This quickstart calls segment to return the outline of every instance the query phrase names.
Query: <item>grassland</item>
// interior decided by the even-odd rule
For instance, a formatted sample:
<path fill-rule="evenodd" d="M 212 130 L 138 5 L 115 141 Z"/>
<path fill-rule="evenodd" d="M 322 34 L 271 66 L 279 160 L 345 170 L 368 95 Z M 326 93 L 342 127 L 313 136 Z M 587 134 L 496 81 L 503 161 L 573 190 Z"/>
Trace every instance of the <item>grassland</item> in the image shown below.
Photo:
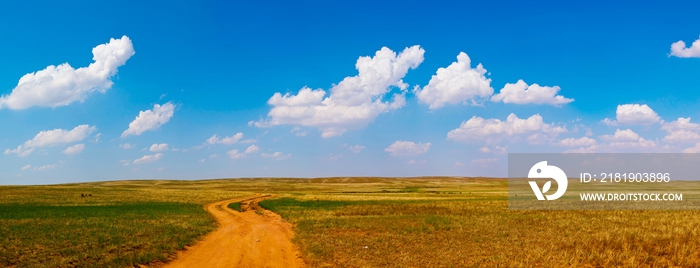
<path fill-rule="evenodd" d="M 236 211 L 241 211 L 241 203 L 239 202 L 233 202 L 228 205 L 228 207 Z"/>
<path fill-rule="evenodd" d="M 506 180 L 469 178 L 331 178 L 327 179 L 258 179 L 194 181 L 137 181 L 25 187 L 0 187 L 0 266 L 16 266 L 73 267 L 77 266 L 122 267 L 143 263 L 156 266 L 171 256 L 173 251 L 195 241 L 198 236 L 214 228 L 213 220 L 200 208 L 202 204 L 252 193 L 275 193 L 279 198 L 265 200 L 259 205 L 279 213 L 295 226 L 296 241 L 310 267 L 446 267 L 491 266 L 525 267 L 536 266 L 667 266 L 700 267 L 700 211 L 508 211 Z M 93 194 L 87 197 L 80 197 L 80 193 Z"/>
<path fill-rule="evenodd" d="M 22 187 L 0 187 L 0 267 L 129 267 L 140 264 L 156 265 L 168 260 L 176 251 L 196 242 L 197 238 L 213 230 L 216 226 L 211 216 L 202 209 L 202 205 L 216 200 L 238 196 L 240 192 L 188 188 L 188 185 L 179 185 L 159 186 L 157 182 L 111 182 L 107 183 Z"/>

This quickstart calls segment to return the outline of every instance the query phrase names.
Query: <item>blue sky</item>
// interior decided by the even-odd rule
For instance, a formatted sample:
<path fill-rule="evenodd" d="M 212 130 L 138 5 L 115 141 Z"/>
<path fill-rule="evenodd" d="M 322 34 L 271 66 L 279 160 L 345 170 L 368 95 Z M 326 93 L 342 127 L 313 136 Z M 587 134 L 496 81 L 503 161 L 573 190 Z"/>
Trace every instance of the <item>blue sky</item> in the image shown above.
<path fill-rule="evenodd" d="M 0 34 L 5 37 L 0 47 L 0 152 L 0 183 L 5 184 L 33 184 L 126 179 L 196 179 L 230 177 L 405 176 L 440 175 L 471 176 L 506 176 L 507 152 L 700 152 L 700 89 L 700 49 L 697 4 L 686 2 L 645 3 L 600 1 L 583 3 L 541 2 L 395 2 L 355 1 L 346 3 L 312 2 L 259 2 L 255 3 L 122 1 L 110 3 L 48 1 L 6 3 L 0 14 Z"/>

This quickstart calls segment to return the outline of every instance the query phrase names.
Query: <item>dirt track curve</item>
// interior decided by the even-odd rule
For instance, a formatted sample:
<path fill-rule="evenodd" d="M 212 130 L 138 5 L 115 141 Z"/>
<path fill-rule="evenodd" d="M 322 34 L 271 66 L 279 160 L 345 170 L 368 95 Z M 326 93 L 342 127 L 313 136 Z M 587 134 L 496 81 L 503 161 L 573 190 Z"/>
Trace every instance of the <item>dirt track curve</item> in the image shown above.
<path fill-rule="evenodd" d="M 302 267 L 306 266 L 299 252 L 290 241 L 293 236 L 292 226 L 275 213 L 260 208 L 257 203 L 261 200 L 270 197 L 269 195 L 256 195 L 221 201 L 205 205 L 205 209 L 214 216 L 219 224 L 218 228 L 198 243 L 184 251 L 179 252 L 176 259 L 164 266 L 167 267 Z M 241 212 L 231 210 L 227 205 L 233 202 L 241 202 Z"/>

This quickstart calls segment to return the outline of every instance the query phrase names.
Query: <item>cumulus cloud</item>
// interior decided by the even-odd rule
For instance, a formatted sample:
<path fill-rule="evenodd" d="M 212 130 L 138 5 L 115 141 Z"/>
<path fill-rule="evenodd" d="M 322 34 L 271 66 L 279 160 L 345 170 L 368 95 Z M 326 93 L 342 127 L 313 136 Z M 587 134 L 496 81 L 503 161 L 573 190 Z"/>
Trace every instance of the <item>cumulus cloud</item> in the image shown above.
<path fill-rule="evenodd" d="M 360 145 L 355 145 L 353 146 L 348 147 L 349 150 L 354 153 L 359 153 L 367 147 Z"/>
<path fill-rule="evenodd" d="M 246 154 L 256 153 L 255 152 L 259 151 L 260 148 L 259 147 L 255 145 L 252 145 L 248 147 L 245 151 Z"/>
<path fill-rule="evenodd" d="M 648 105 L 644 104 L 643 105 L 637 104 L 624 104 L 617 106 L 616 115 L 616 120 L 605 118 L 602 122 L 607 125 L 613 126 L 622 125 L 650 125 L 659 122 L 661 120 L 657 113 L 651 109 Z"/>
<path fill-rule="evenodd" d="M 410 69 L 415 69 L 423 60 L 424 50 L 418 46 L 412 46 L 397 54 L 388 48 L 384 47 L 375 53 L 374 57 L 364 56 L 358 59 L 355 66 L 358 71 L 358 75 L 346 78 L 331 87 L 329 97 L 323 89 L 302 88 L 296 95 L 276 93 L 267 101 L 273 107 L 268 114 L 268 118 L 257 121 L 251 121 L 250 124 L 259 127 L 266 127 L 280 125 L 294 125 L 315 127 L 320 129 L 324 138 L 341 135 L 349 129 L 360 128 L 365 126 L 375 119 L 379 114 L 400 108 L 405 105 L 405 96 L 408 86 L 402 79 Z M 398 87 L 403 93 L 394 93 L 391 101 L 383 101 L 391 92 L 391 87 Z"/>
<path fill-rule="evenodd" d="M 442 107 L 446 104 L 455 104 L 469 101 L 473 101 L 477 98 L 485 98 L 492 95 L 494 91 L 490 84 L 492 80 L 484 75 L 487 71 L 480 63 L 475 68 L 471 68 L 471 61 L 468 55 L 461 51 L 457 57 L 457 62 L 454 62 L 445 68 L 439 68 L 434 76 L 433 75 L 427 86 L 421 88 L 416 88 L 414 92 L 420 102 L 428 104 L 430 109 L 437 109 Z"/>
<path fill-rule="evenodd" d="M 426 143 L 416 143 L 409 141 L 402 141 L 400 140 L 395 142 L 384 150 L 389 153 L 393 156 L 406 156 L 417 155 L 425 153 L 430 149 L 431 144 L 430 142 Z"/>
<path fill-rule="evenodd" d="M 52 107 L 65 106 L 77 101 L 83 102 L 90 94 L 96 92 L 105 93 L 113 84 L 110 78 L 117 73 L 117 68 L 123 65 L 134 53 L 132 42 L 126 35 L 119 39 L 110 39 L 109 43 L 98 45 L 92 49 L 93 61 L 89 66 L 75 69 L 66 62 L 57 66 L 51 65 L 42 70 L 22 76 L 17 85 L 9 95 L 0 96 L 0 108 L 19 109 L 25 109 L 35 106 Z"/>
<path fill-rule="evenodd" d="M 86 125 L 80 125 L 71 130 L 58 129 L 41 131 L 32 139 L 25 142 L 24 144 L 20 145 L 15 149 L 6 149 L 3 153 L 7 155 L 12 153 L 17 154 L 21 157 L 27 156 L 33 152 L 35 148 L 57 146 L 76 142 L 84 140 L 89 135 L 95 131 L 97 127 Z"/>
<path fill-rule="evenodd" d="M 670 132 L 677 130 L 683 130 L 700 131 L 700 124 L 696 123 L 690 123 L 691 117 L 685 118 L 680 117 L 675 121 L 673 121 L 662 124 L 661 129 Z"/>
<path fill-rule="evenodd" d="M 227 155 L 232 159 L 239 159 L 245 157 L 245 154 L 243 153 L 241 153 L 236 149 L 228 151 L 227 150 Z"/>
<path fill-rule="evenodd" d="M 586 147 L 582 147 L 574 149 L 569 149 L 563 152 L 566 153 L 594 153 L 599 150 L 599 146 L 597 145 L 593 145 Z"/>
<path fill-rule="evenodd" d="M 140 135 L 144 132 L 158 129 L 162 125 L 168 122 L 172 117 L 174 113 L 175 105 L 170 102 L 161 105 L 155 104 L 153 110 L 140 111 L 138 116 L 129 124 L 129 128 L 122 133 L 121 137 L 123 138 L 132 135 L 136 136 Z"/>
<path fill-rule="evenodd" d="M 667 135 L 663 139 L 664 142 L 674 143 L 695 142 L 700 141 L 700 134 L 697 132 L 700 131 L 700 124 L 690 122 L 691 118 L 689 117 L 687 118 L 679 118 L 675 121 L 670 122 L 662 124 L 661 129 L 667 132 Z"/>
<path fill-rule="evenodd" d="M 291 153 L 287 154 L 285 154 L 281 152 L 275 152 L 271 154 L 269 153 L 263 153 L 260 155 L 267 158 L 271 158 L 277 160 L 282 160 L 290 157 L 291 155 Z"/>
<path fill-rule="evenodd" d="M 622 129 L 617 129 L 613 135 L 605 135 L 599 136 L 599 140 L 597 140 L 586 137 L 578 139 L 571 138 L 562 140 L 556 145 L 571 147 L 579 147 L 579 148 L 565 150 L 564 153 L 586 153 L 609 152 L 618 152 L 621 150 L 627 150 L 647 152 L 652 149 L 657 147 L 656 142 L 642 138 L 642 137 L 630 129 L 620 130 Z"/>
<path fill-rule="evenodd" d="M 690 47 L 686 47 L 686 43 L 682 40 L 676 42 L 671 45 L 671 51 L 670 56 L 673 56 L 681 58 L 700 58 L 700 39 L 694 41 Z"/>
<path fill-rule="evenodd" d="M 129 143 L 123 143 L 125 144 L 120 144 L 119 147 L 123 149 L 130 149 L 134 147 L 134 145 Z"/>
<path fill-rule="evenodd" d="M 574 138 L 568 138 L 560 140 L 556 145 L 568 147 L 582 147 L 589 146 L 593 145 L 597 143 L 596 140 L 588 137 L 583 137 L 578 139 Z"/>
<path fill-rule="evenodd" d="M 157 161 L 163 157 L 164 155 L 161 153 L 156 153 L 158 154 L 149 155 L 145 155 L 142 157 L 133 161 L 133 164 L 142 164 L 151 163 Z"/>
<path fill-rule="evenodd" d="M 300 127 L 296 126 L 289 132 L 291 133 L 298 137 L 303 137 L 307 135 L 307 132 L 302 130 Z"/>
<path fill-rule="evenodd" d="M 22 171 L 31 169 L 33 167 L 30 165 L 26 165 L 21 168 Z"/>
<path fill-rule="evenodd" d="M 621 130 L 617 129 L 613 135 L 606 135 L 600 136 L 601 139 L 608 142 L 607 146 L 618 148 L 647 148 L 656 147 L 656 143 L 650 140 L 646 140 L 630 129 Z"/>
<path fill-rule="evenodd" d="M 154 152 L 160 152 L 164 151 L 168 149 L 168 144 L 164 143 L 160 144 L 154 144 L 150 146 L 149 151 Z"/>
<path fill-rule="evenodd" d="M 684 153 L 700 153 L 700 142 L 697 142 L 694 147 L 687 148 L 682 151 Z"/>
<path fill-rule="evenodd" d="M 486 146 L 480 148 L 479 151 L 483 153 L 490 153 L 492 152 L 494 154 L 505 154 L 507 149 L 506 147 L 502 147 L 497 145 L 493 147 L 493 149 Z"/>
<path fill-rule="evenodd" d="M 541 86 L 537 84 L 529 85 L 522 80 L 520 80 L 514 84 L 508 83 L 501 89 L 499 93 L 492 96 L 490 101 L 517 104 L 544 104 L 557 106 L 575 101 L 573 100 L 575 99 L 567 98 L 561 95 L 556 95 L 560 90 L 560 86 L 555 86 L 551 87 L 547 86 Z"/>
<path fill-rule="evenodd" d="M 474 116 L 461 124 L 459 128 L 452 130 L 447 134 L 448 139 L 457 141 L 484 140 L 488 142 L 498 140 L 505 136 L 515 136 L 523 134 L 532 134 L 539 133 L 546 134 L 550 136 L 555 136 L 561 133 L 567 132 L 566 127 L 543 123 L 543 119 L 538 113 L 526 119 L 520 119 L 515 114 L 511 113 L 504 122 L 498 119 L 486 119 L 476 116 Z"/>
<path fill-rule="evenodd" d="M 239 159 L 244 158 L 248 155 L 259 151 L 261 149 L 257 146 L 255 145 L 251 145 L 243 152 L 241 152 L 237 149 L 227 151 L 227 155 L 232 159 Z"/>
<path fill-rule="evenodd" d="M 81 153 L 84 150 L 85 146 L 84 144 L 75 144 L 77 145 L 70 146 L 61 152 L 64 154 L 69 155 L 73 155 Z"/>
<path fill-rule="evenodd" d="M 494 163 L 498 161 L 498 159 L 494 158 L 483 158 L 479 159 L 473 159 L 471 162 L 474 164 L 487 165 L 491 163 Z"/>
<path fill-rule="evenodd" d="M 700 141 L 700 136 L 697 132 L 685 130 L 678 130 L 668 133 L 662 140 L 665 142 L 672 143 L 676 143 L 693 142 Z"/>
<path fill-rule="evenodd" d="M 226 136 L 222 138 L 221 138 L 217 135 L 216 134 L 206 140 L 206 143 L 210 145 L 218 144 L 231 145 L 236 143 L 240 141 L 243 137 L 243 133 L 239 132 L 232 136 Z"/>
<path fill-rule="evenodd" d="M 57 168 L 55 167 L 59 166 L 56 164 L 52 164 L 50 165 L 46 165 L 38 167 L 35 167 L 34 170 L 41 171 Z"/>

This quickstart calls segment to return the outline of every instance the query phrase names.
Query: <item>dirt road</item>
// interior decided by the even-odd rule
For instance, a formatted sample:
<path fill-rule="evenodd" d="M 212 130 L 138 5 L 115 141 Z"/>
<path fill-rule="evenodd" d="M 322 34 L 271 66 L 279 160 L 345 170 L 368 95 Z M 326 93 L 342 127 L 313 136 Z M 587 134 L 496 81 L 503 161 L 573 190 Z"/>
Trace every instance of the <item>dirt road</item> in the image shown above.
<path fill-rule="evenodd" d="M 304 267 L 305 265 L 298 251 L 291 242 L 293 235 L 292 227 L 289 223 L 283 222 L 279 215 L 258 207 L 257 202 L 268 197 L 267 195 L 257 195 L 216 202 L 206 205 L 205 209 L 214 216 L 219 223 L 219 227 L 194 246 L 179 253 L 175 260 L 165 265 L 165 267 L 291 267 Z M 241 212 L 231 210 L 227 205 L 233 202 L 241 202 Z"/>

